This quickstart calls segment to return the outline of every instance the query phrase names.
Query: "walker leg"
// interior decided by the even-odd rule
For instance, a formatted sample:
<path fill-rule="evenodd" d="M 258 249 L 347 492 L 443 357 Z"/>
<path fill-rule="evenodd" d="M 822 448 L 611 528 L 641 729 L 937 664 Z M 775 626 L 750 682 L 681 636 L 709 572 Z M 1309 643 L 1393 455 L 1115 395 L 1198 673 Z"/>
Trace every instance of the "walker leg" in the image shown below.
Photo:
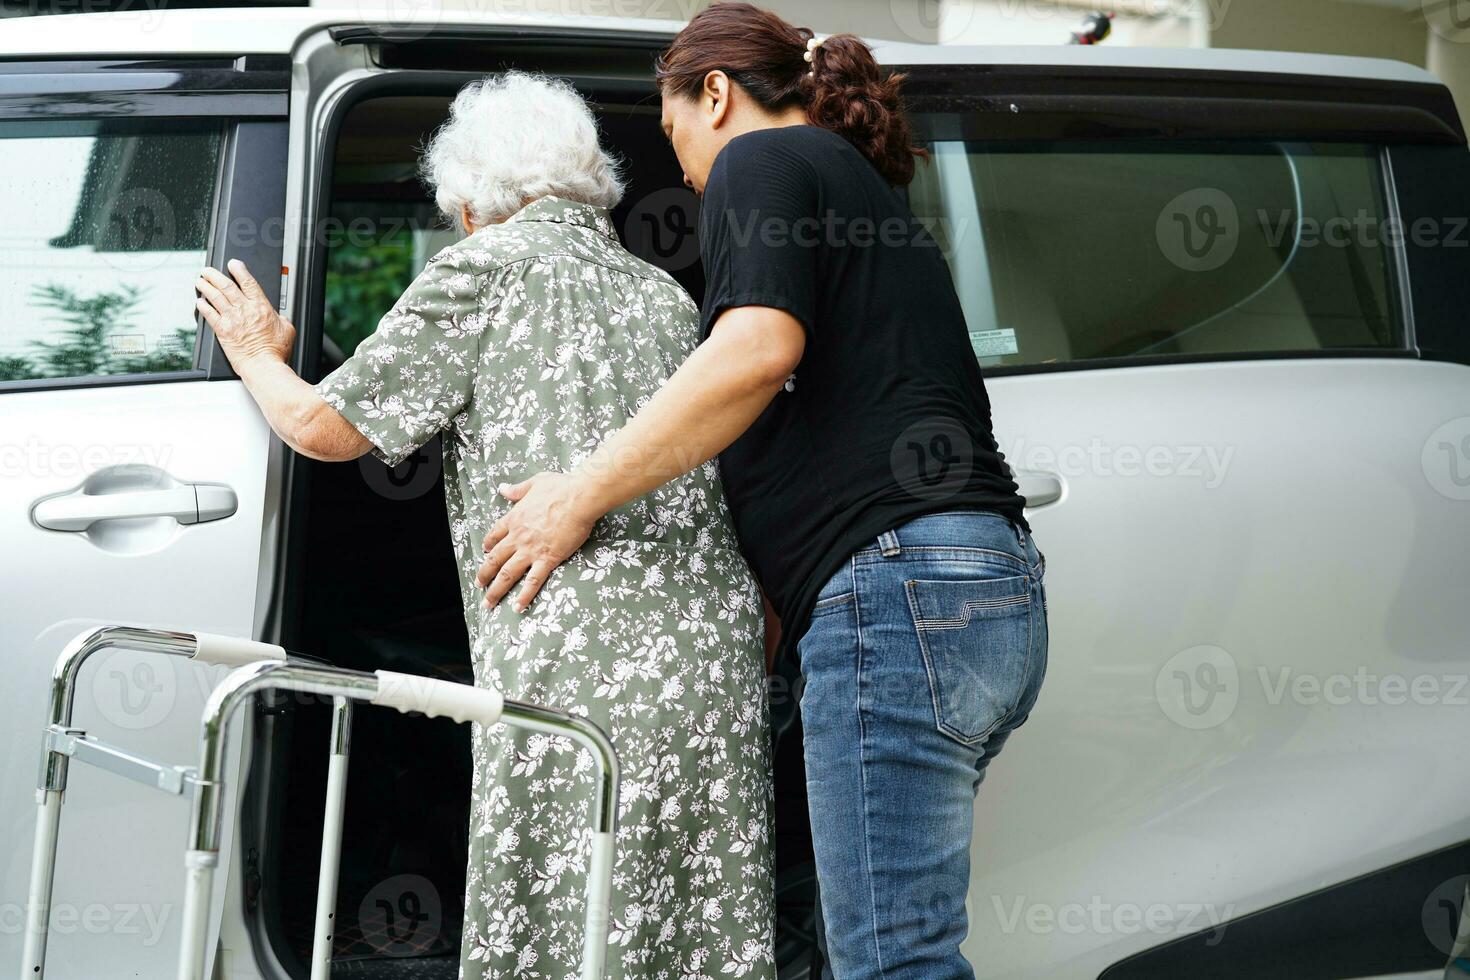
<path fill-rule="evenodd" d="M 60 813 L 63 793 L 59 790 L 38 790 L 38 816 L 27 905 L 27 923 L 21 977 L 26 978 L 43 978 L 54 876 Z"/>
<path fill-rule="evenodd" d="M 591 838 L 591 850 L 587 886 L 587 911 L 584 941 L 582 980 L 602 980 L 609 924 L 612 862 L 614 854 L 614 833 L 593 831 Z"/>
<path fill-rule="evenodd" d="M 333 714 L 323 827 L 322 846 L 310 980 L 329 980 L 333 947 L 334 917 L 340 862 L 341 838 L 345 801 L 350 728 L 352 714 L 351 701 L 344 696 L 334 696 L 333 701 Z"/>
<path fill-rule="evenodd" d="M 186 881 L 182 918 L 182 931 L 177 980 L 204 980 L 205 949 L 208 932 L 214 870 L 218 860 L 218 851 L 190 850 L 185 853 Z"/>

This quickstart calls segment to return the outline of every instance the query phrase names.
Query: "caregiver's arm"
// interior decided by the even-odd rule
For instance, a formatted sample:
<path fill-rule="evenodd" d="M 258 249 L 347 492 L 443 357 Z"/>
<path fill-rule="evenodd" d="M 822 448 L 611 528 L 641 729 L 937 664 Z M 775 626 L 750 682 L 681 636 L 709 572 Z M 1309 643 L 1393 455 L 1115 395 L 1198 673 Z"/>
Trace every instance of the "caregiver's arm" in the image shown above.
<path fill-rule="evenodd" d="M 276 434 L 296 452 L 323 461 L 343 461 L 357 458 L 369 450 L 372 444 L 286 363 L 295 338 L 295 327 L 278 314 L 244 264 L 234 259 L 228 264 L 234 279 L 214 269 L 206 267 L 195 285 L 201 296 L 195 305 L 215 334 L 231 364 Z"/>
<path fill-rule="evenodd" d="M 516 504 L 492 529 L 483 543 L 488 555 L 475 580 L 486 591 L 486 604 L 493 606 L 524 578 L 516 608 L 525 609 L 552 571 L 585 542 L 596 520 L 607 512 L 666 483 L 708 461 L 733 443 L 772 401 L 802 357 L 806 337 L 800 321 L 783 310 L 758 305 L 727 309 L 716 321 L 709 336 L 631 420 L 569 474 L 541 473 L 502 492 Z"/>

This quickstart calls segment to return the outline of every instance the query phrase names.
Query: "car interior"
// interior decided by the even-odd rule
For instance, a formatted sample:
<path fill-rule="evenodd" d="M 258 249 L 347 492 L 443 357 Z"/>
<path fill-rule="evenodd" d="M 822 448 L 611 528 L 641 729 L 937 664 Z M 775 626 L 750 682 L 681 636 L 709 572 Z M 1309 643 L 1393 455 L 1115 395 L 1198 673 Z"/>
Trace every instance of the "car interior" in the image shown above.
<path fill-rule="evenodd" d="M 348 668 L 396 670 L 473 682 L 443 496 L 438 440 L 392 471 L 369 455 L 350 465 L 299 460 L 283 627 L 286 645 Z M 469 730 L 450 721 L 366 710 L 354 717 L 332 976 L 455 977 L 458 965 L 471 772 Z M 416 172 L 422 144 L 448 113 L 450 93 L 442 95 L 385 95 L 358 103 L 341 122 L 332 169 L 320 359 L 307 376 L 320 379 L 348 357 L 434 253 L 460 236 L 443 223 Z M 293 976 L 305 977 L 312 936 L 325 762 L 330 706 L 309 699 L 273 706 L 269 805 L 257 849 L 247 892 L 277 958 Z M 659 127 L 657 97 L 643 94 L 595 104 L 605 143 L 622 159 L 628 192 L 612 217 L 630 250 L 670 270 L 697 300 L 704 284 L 696 253 L 690 256 L 694 200 Z M 805 976 L 815 953 L 811 862 L 798 724 L 790 698 L 773 709 L 778 757 L 778 955 L 784 976 Z"/>

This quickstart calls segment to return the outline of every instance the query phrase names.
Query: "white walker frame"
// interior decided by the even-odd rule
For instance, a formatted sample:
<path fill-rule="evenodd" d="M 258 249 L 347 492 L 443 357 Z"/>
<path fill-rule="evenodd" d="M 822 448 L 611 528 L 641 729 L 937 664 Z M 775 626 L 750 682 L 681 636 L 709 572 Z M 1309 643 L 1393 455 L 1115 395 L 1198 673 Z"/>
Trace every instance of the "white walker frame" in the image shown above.
<path fill-rule="evenodd" d="M 171 794 L 192 797 L 192 814 L 185 860 L 186 882 L 177 980 L 202 980 L 213 879 L 219 856 L 228 726 L 237 709 L 258 693 L 271 690 L 304 692 L 333 698 L 333 718 L 310 980 L 329 980 L 352 702 L 358 701 L 488 726 L 498 722 L 573 739 L 588 749 L 598 770 L 590 817 L 592 826 L 582 980 L 601 980 L 606 950 L 619 779 L 619 764 L 607 734 L 587 719 L 559 710 L 504 699 L 497 690 L 381 670 L 370 673 L 331 667 L 292 657 L 279 646 L 213 634 L 109 626 L 86 631 L 67 644 L 52 671 L 49 721 L 44 730 L 37 801 L 39 806 L 21 980 L 43 979 L 61 808 L 70 760 L 103 768 Z M 71 725 L 76 680 L 83 662 L 95 652 L 110 648 L 183 657 L 197 662 L 235 667 L 209 697 L 202 715 L 198 769 L 156 762 L 105 742 Z"/>

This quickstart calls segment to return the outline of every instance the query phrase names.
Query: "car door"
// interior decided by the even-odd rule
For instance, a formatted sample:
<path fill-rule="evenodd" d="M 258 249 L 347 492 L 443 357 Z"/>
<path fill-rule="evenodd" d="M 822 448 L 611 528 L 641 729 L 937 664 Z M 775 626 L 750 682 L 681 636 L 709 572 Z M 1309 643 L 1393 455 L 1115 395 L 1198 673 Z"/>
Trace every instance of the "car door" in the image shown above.
<path fill-rule="evenodd" d="M 948 256 L 992 399 L 997 437 L 1018 475 L 1047 565 L 1052 654 L 1045 689 L 1031 719 L 989 771 L 977 802 L 967 955 L 987 977 L 1253 976 L 1362 976 L 1443 967 L 1450 933 L 1438 904 L 1463 892 L 1470 786 L 1453 768 L 1464 734 L 1467 671 L 1463 605 L 1470 541 L 1470 351 L 1465 331 L 1468 157 L 1449 93 L 1419 70 L 1384 62 L 1282 57 L 1243 71 L 1228 52 L 1187 52 L 1194 65 L 1149 65 L 1147 51 L 1118 66 L 1105 54 L 1057 55 L 1058 64 L 1023 63 L 1038 52 L 940 50 L 930 58 L 975 64 L 911 64 L 906 96 L 933 157 L 908 193 Z M 932 896 L 902 896 L 923 910 Z"/>
<path fill-rule="evenodd" d="M 9 918 L 0 933 L 0 962 L 19 962 L 35 815 L 33 797 L 51 666 L 67 641 L 87 627 L 113 623 L 252 636 L 268 507 L 269 429 L 193 310 L 193 282 L 201 266 L 239 256 L 259 272 L 280 267 L 286 150 L 287 63 L 277 58 L 180 58 L 0 62 L 0 386 L 0 542 L 4 548 L 1 630 L 8 676 L 0 692 L 0 740 L 8 747 L 0 767 L 0 836 L 7 842 L 0 868 L 0 902 Z M 172 976 L 178 949 L 187 801 L 88 767 L 73 767 L 62 818 L 47 973 L 48 977 Z M 76 725 L 152 758 L 193 766 L 204 699 L 219 676 L 191 664 L 118 652 L 91 660 L 78 681 Z M 274 293 L 280 279 L 261 274 L 261 284 Z"/>

